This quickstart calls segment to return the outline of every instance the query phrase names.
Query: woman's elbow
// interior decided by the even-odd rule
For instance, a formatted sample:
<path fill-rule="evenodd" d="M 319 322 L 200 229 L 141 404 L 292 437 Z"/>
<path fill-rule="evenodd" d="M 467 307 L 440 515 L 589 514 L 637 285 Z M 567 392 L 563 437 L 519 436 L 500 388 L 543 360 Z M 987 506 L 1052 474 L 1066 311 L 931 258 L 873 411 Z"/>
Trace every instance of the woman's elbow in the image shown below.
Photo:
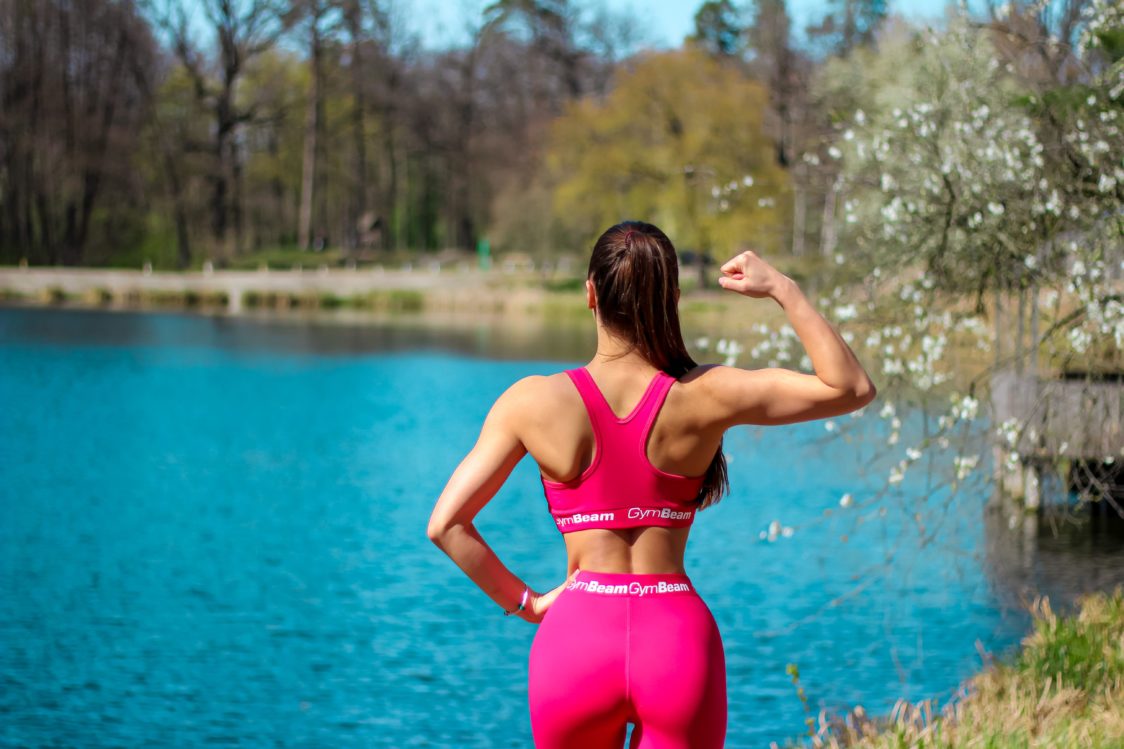
<path fill-rule="evenodd" d="M 858 386 L 853 389 L 852 396 L 854 400 L 854 409 L 863 408 L 874 400 L 877 394 L 876 388 L 874 384 L 869 378 L 865 378 Z"/>
<path fill-rule="evenodd" d="M 449 525 L 436 515 L 433 515 L 429 520 L 426 531 L 428 539 L 438 547 L 443 548 L 445 541 L 449 532 Z"/>

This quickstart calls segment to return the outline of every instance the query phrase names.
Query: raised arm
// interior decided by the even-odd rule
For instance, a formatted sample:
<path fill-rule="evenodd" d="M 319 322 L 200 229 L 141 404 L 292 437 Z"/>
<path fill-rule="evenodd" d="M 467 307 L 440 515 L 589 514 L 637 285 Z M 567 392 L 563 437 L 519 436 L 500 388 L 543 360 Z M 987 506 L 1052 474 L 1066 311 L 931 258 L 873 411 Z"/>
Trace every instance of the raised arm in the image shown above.
<path fill-rule="evenodd" d="M 435 504 L 428 523 L 427 536 L 440 548 L 497 604 L 507 611 L 516 608 L 524 592 L 524 582 L 507 568 L 483 539 L 473 523 L 474 518 L 495 495 L 527 451 L 518 434 L 519 415 L 534 407 L 531 378 L 525 378 L 511 386 L 495 403 L 486 418 L 476 444 L 455 470 Z M 538 622 L 560 590 L 560 586 L 546 594 L 529 593 L 526 610 L 518 614 L 527 621 Z"/>
<path fill-rule="evenodd" d="M 781 306 L 811 360 L 815 374 L 811 375 L 780 368 L 749 370 L 731 367 L 714 367 L 699 381 L 708 383 L 706 389 L 716 404 L 720 422 L 727 427 L 739 424 L 781 424 L 824 418 L 856 410 L 874 399 L 876 392 L 874 385 L 848 345 L 807 299 L 795 283 L 768 264 L 752 251 L 745 251 L 724 264 L 719 284 L 725 289 L 753 298 L 771 298 Z"/>

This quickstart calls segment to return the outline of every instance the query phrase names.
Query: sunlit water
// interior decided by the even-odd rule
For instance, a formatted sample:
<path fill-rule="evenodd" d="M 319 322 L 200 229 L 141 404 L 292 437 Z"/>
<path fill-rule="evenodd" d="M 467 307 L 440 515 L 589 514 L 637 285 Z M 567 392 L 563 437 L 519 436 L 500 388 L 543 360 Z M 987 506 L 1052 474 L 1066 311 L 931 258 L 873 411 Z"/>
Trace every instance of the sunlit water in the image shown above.
<path fill-rule="evenodd" d="M 340 330 L 180 315 L 0 309 L 0 743 L 11 746 L 201 746 L 530 747 L 525 665 L 535 627 L 501 613 L 425 536 L 426 519 L 448 476 L 469 448 L 491 403 L 515 379 L 585 362 L 489 358 L 491 336 L 469 335 L 469 345 L 418 333 L 424 350 L 390 329 Z M 864 507 L 885 476 L 879 436 L 883 422 L 869 413 L 850 442 L 827 433 L 822 422 L 772 429 L 738 428 L 726 436 L 733 494 L 698 517 L 688 552 L 687 569 L 714 613 L 724 637 L 729 677 L 730 747 L 758 747 L 801 734 L 805 713 L 785 666 L 796 663 L 812 710 L 860 705 L 884 713 L 898 697 L 946 697 L 981 664 L 981 653 L 1007 649 L 1025 629 L 1025 618 L 998 605 L 994 581 L 983 567 L 982 495 L 966 493 L 919 503 L 904 493 Z M 478 527 L 506 565 L 542 591 L 565 576 L 564 546 L 549 517 L 533 463 L 527 458 L 479 518 Z M 774 518 L 795 531 L 770 543 L 759 535 Z M 838 499 L 849 491 L 857 506 L 843 511 Z M 910 474 L 906 490 L 925 480 Z"/>

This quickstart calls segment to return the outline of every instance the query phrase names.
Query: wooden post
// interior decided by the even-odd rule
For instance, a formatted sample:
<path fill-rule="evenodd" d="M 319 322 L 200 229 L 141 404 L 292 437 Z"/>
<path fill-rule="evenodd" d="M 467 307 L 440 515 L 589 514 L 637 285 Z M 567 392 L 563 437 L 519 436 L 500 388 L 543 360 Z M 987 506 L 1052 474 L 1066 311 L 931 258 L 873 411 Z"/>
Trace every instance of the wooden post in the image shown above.
<path fill-rule="evenodd" d="M 1032 460 L 1027 462 L 1022 468 L 1022 485 L 1024 506 L 1026 510 L 1033 511 L 1037 511 L 1041 505 L 1041 475 L 1035 462 Z"/>

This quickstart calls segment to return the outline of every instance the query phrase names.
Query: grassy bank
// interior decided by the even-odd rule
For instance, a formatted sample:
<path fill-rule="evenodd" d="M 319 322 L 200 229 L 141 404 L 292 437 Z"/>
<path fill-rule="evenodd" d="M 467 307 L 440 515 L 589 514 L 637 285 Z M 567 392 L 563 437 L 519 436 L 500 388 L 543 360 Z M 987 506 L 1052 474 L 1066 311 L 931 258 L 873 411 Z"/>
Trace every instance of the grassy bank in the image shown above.
<path fill-rule="evenodd" d="M 1083 599 L 1073 616 L 1057 616 L 1044 599 L 1033 607 L 1034 629 L 1024 640 L 1019 653 L 1007 662 L 991 665 L 965 685 L 962 696 L 943 706 L 928 702 L 917 704 L 899 703 L 887 719 L 869 719 L 859 707 L 843 718 L 820 716 L 818 732 L 808 741 L 815 747 L 862 749 L 972 749 L 1074 748 L 1103 749 L 1124 747 L 1124 590 L 1110 595 L 1098 594 Z"/>

